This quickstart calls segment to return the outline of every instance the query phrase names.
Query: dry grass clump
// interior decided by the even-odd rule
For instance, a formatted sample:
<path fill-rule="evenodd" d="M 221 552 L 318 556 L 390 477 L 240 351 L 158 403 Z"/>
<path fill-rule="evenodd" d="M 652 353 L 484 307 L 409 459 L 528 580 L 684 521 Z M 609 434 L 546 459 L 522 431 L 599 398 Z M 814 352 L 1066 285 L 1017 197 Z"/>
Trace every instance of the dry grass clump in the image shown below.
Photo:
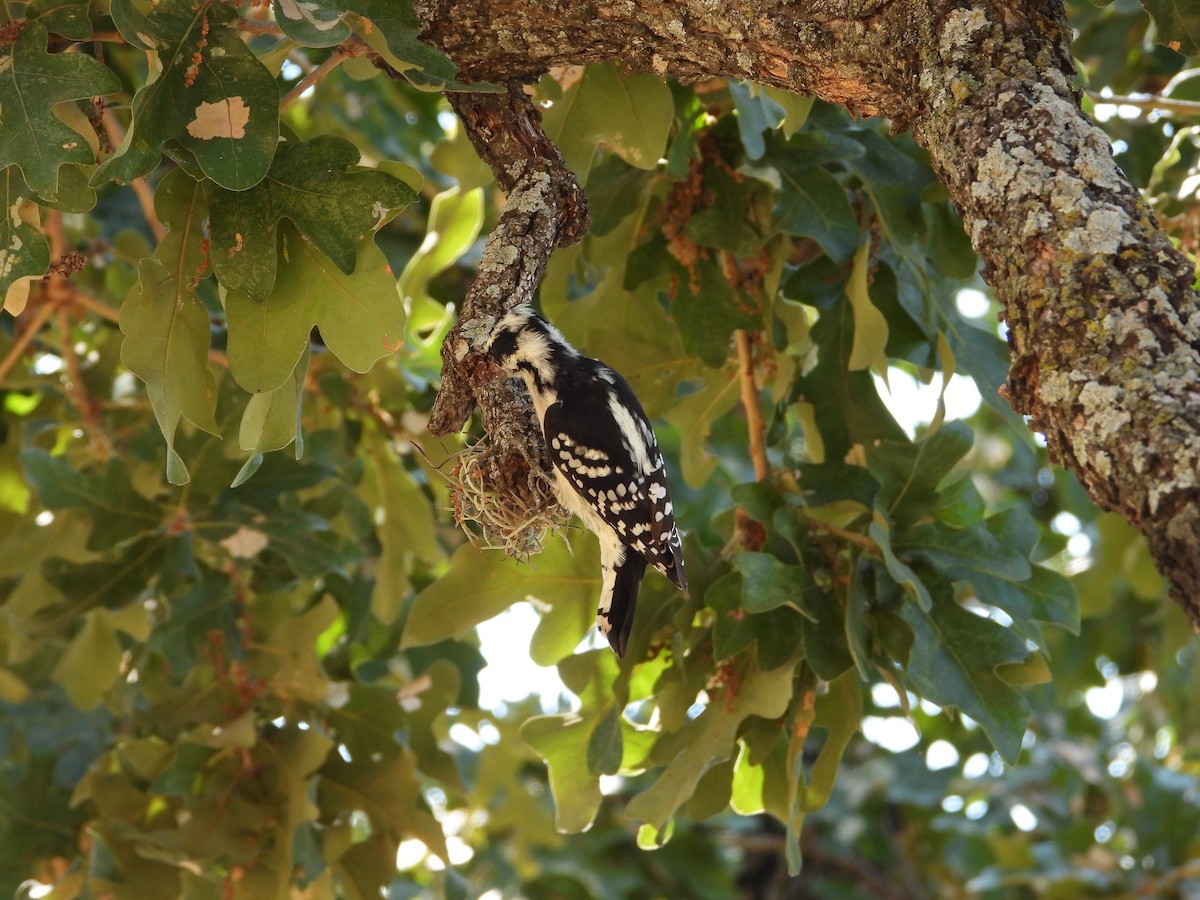
<path fill-rule="evenodd" d="M 455 521 L 474 546 L 486 549 L 501 549 L 507 555 L 526 560 L 541 551 L 547 534 L 560 531 L 568 516 L 543 478 L 527 475 L 520 479 L 506 478 L 492 453 L 493 448 L 482 442 L 462 451 L 455 466 L 446 477 L 450 485 L 452 506 Z"/>

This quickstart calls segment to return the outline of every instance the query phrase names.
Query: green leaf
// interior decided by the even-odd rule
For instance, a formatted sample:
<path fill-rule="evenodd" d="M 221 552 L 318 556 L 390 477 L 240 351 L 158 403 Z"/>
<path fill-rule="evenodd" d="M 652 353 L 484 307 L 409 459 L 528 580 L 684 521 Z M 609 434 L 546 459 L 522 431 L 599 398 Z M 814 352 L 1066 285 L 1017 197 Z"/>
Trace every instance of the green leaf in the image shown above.
<path fill-rule="evenodd" d="M 32 0 L 26 10 L 26 18 L 38 20 L 49 32 L 60 35 L 74 41 L 81 41 L 91 36 L 93 31 L 88 12 L 90 4 L 87 0 Z"/>
<path fill-rule="evenodd" d="M 599 568 L 593 541 L 581 542 L 573 556 L 562 541 L 554 539 L 529 563 L 523 563 L 493 551 L 482 551 L 468 544 L 460 546 L 451 557 L 448 572 L 418 594 L 408 615 L 401 643 L 402 648 L 420 646 L 460 635 L 476 625 L 496 615 L 517 601 L 532 597 L 564 610 L 577 625 L 575 644 L 594 622 L 594 613 L 600 585 Z M 552 664 L 555 660 L 535 660 L 542 664 Z"/>
<path fill-rule="evenodd" d="M 341 21 L 345 12 L 310 0 L 272 0 L 274 19 L 279 25 L 284 34 L 302 46 L 318 48 L 336 46 L 351 35 L 350 28 Z"/>
<path fill-rule="evenodd" d="M 301 418 L 305 379 L 308 371 L 310 352 L 306 348 L 290 377 L 279 387 L 270 392 L 255 394 L 251 396 L 243 413 L 239 429 L 239 444 L 241 448 L 259 454 L 281 449 L 297 441 L 296 457 L 301 458 L 303 445 Z"/>
<path fill-rule="evenodd" d="M 735 330 L 762 328 L 762 296 L 751 287 L 747 292 L 732 284 L 717 259 L 705 258 L 699 261 L 695 270 L 695 280 L 690 291 L 678 291 L 671 305 L 671 312 L 685 349 L 690 353 L 700 357 L 707 365 L 714 368 L 722 366 L 728 356 L 732 335 Z M 689 274 L 676 264 L 674 275 L 683 283 L 691 283 Z"/>
<path fill-rule="evenodd" d="M 1028 655 L 1021 637 L 990 620 L 967 611 L 951 599 L 945 590 L 934 593 L 932 611 L 926 612 L 915 604 L 903 604 L 898 613 L 913 632 L 913 644 L 906 672 L 914 687 L 922 696 L 939 705 L 957 708 L 978 722 L 993 745 L 1006 761 L 1014 764 L 1020 752 L 1028 707 L 1024 697 L 997 674 L 998 667 L 1024 661 Z"/>
<path fill-rule="evenodd" d="M 285 224 L 279 234 L 280 254 L 286 262 L 268 299 L 258 302 L 238 291 L 225 296 L 229 327 L 228 357 L 231 371 L 239 385 L 252 392 L 270 391 L 280 386 L 294 370 L 309 341 L 310 330 L 316 325 L 326 346 L 351 370 L 364 374 L 379 359 L 393 352 L 404 333 L 405 314 L 386 260 L 371 236 L 359 240 L 353 274 L 345 274 L 312 244 Z"/>
<path fill-rule="evenodd" d="M 461 91 L 502 92 L 504 87 L 483 82 L 464 82 L 456 79 L 457 67 L 444 53 L 418 39 L 419 25 L 409 0 L 350 0 L 345 7 L 370 20 L 371 27 L 360 30 L 369 44 L 376 45 L 376 35 L 382 35 L 386 43 L 386 48 L 406 78 L 416 87 L 430 91 Z"/>
<path fill-rule="evenodd" d="M 867 532 L 875 542 L 884 560 L 885 567 L 894 581 L 901 586 L 913 601 L 925 612 L 931 609 L 932 601 L 929 591 L 925 585 L 912 569 L 898 558 L 895 553 L 891 535 L 891 528 L 885 517 L 876 512 Z"/>
<path fill-rule="evenodd" d="M 101 165 L 93 177 L 95 186 L 107 180 L 127 183 L 158 166 L 165 142 L 174 141 L 193 156 L 202 173 L 229 190 L 243 190 L 256 184 L 266 175 L 278 144 L 278 90 L 274 78 L 241 38 L 235 26 L 239 19 L 233 8 L 217 4 L 194 7 L 189 0 L 166 0 L 156 5 L 143 22 L 150 32 L 138 36 L 149 40 L 159 52 L 164 71 L 137 93 L 133 99 L 131 125 L 121 148 Z"/>
<path fill-rule="evenodd" d="M 705 386 L 679 400 L 665 415 L 666 420 L 680 429 L 682 439 L 680 459 L 683 478 L 690 487 L 699 488 L 706 483 L 717 465 L 717 458 L 706 449 L 706 442 L 716 420 L 725 415 L 738 401 L 738 381 L 724 372 L 713 372 Z"/>
<path fill-rule="evenodd" d="M 1140 0 L 1141 4 L 1154 20 L 1156 32 L 1156 41 L 1175 50 L 1186 57 L 1190 57 L 1200 55 L 1200 9 L 1185 0 Z"/>
<path fill-rule="evenodd" d="M 973 435 L 969 427 L 960 421 L 952 421 L 917 442 L 885 440 L 867 448 L 867 467 L 880 485 L 875 504 L 897 522 L 910 522 L 925 516 L 942 502 L 936 489 L 973 445 Z"/>
<path fill-rule="evenodd" d="M 429 281 L 451 266 L 467 252 L 478 237 L 484 218 L 484 191 L 478 188 L 464 192 L 455 187 L 441 192 L 433 198 L 426 226 L 427 239 L 409 259 L 398 281 L 398 288 L 402 296 L 417 299 L 427 298 Z"/>
<path fill-rule="evenodd" d="M 749 613 L 761 613 L 789 603 L 794 606 L 806 617 L 811 619 L 811 614 L 799 606 L 799 598 L 806 583 L 803 567 L 786 564 L 768 554 L 753 552 L 744 552 L 734 558 L 734 564 L 743 576 L 742 589 L 742 606 Z"/>
<path fill-rule="evenodd" d="M 14 164 L 20 168 L 25 182 L 42 198 L 53 200 L 58 194 L 58 168 L 67 163 L 90 164 L 94 162 L 91 145 L 83 136 L 63 123 L 54 113 L 54 107 L 61 102 L 114 93 L 122 88 L 115 74 L 87 55 L 80 53 L 47 53 L 47 28 L 35 21 L 29 21 L 13 43 L 0 48 L 0 111 L 3 115 L 3 127 L 0 131 L 0 168 Z"/>
<path fill-rule="evenodd" d="M 827 691 L 816 699 L 813 727 L 825 729 L 827 736 L 810 771 L 800 802 L 801 808 L 806 812 L 813 812 L 823 807 L 831 796 L 843 753 L 850 740 L 859 731 L 863 713 L 862 685 L 853 672 L 848 671 L 829 682 Z"/>
<path fill-rule="evenodd" d="M 601 801 L 598 772 L 593 772 L 588 763 L 593 734 L 599 723 L 596 717 L 587 719 L 569 713 L 565 715 L 536 716 L 526 721 L 521 728 L 521 736 L 547 764 L 551 789 L 555 802 L 555 823 L 558 830 L 567 833 L 579 833 L 588 829 L 594 821 Z"/>
<path fill-rule="evenodd" d="M 764 215 L 757 215 L 760 208 L 765 209 L 768 192 L 766 185 L 755 179 L 749 179 L 718 167 L 706 170 L 704 184 L 705 197 L 712 202 L 687 222 L 686 235 L 698 246 L 723 249 L 739 256 L 750 256 L 757 252 L 768 237 Z"/>
<path fill-rule="evenodd" d="M 868 288 L 871 248 L 868 240 L 862 244 L 855 256 L 846 291 L 853 312 L 854 326 L 853 338 L 847 365 L 850 372 L 868 369 L 884 358 L 889 330 L 887 320 L 870 299 Z"/>
<path fill-rule="evenodd" d="M 620 724 L 621 720 L 620 709 L 612 703 L 604 715 L 600 716 L 588 744 L 587 761 L 589 770 L 599 775 L 614 775 L 619 770 L 623 753 L 623 743 Z"/>
<path fill-rule="evenodd" d="M 213 269 L 224 288 L 246 294 L 256 301 L 268 298 L 275 283 L 277 264 L 277 226 L 285 218 L 347 275 L 354 271 L 358 245 L 396 212 L 414 201 L 416 194 L 410 186 L 381 170 L 355 168 L 361 155 L 351 142 L 327 134 L 307 142 L 287 141 L 279 144 L 268 175 L 250 190 L 232 191 L 207 181 L 205 193 L 210 212 Z"/>
<path fill-rule="evenodd" d="M 809 151 L 788 149 L 774 152 L 769 158 L 780 173 L 781 188 L 774 214 L 777 227 L 786 234 L 815 239 L 834 262 L 845 262 L 853 256 L 860 243 L 858 223 L 845 188 L 830 171 L 816 164 Z"/>
<path fill-rule="evenodd" d="M 199 185 L 179 170 L 164 176 L 155 193 L 155 212 L 170 231 L 157 247 L 153 258 L 141 260 L 138 281 L 121 308 L 120 325 L 126 339 L 121 346 L 123 363 L 144 382 L 157 420 L 167 444 L 167 475 L 172 484 L 186 484 L 190 475 L 174 448 L 174 438 L 181 416 L 210 433 L 219 431 L 214 418 L 216 402 L 215 382 L 207 366 L 210 343 L 210 315 L 194 291 L 205 265 L 202 226 L 206 213 Z"/>
<path fill-rule="evenodd" d="M 1043 566 L 1032 566 L 1030 575 L 1023 579 L 1007 578 L 976 572 L 967 580 L 979 600 L 1003 610 L 1022 626 L 1021 631 L 1031 637 L 1033 633 L 1023 624 L 1032 621 L 1041 622 L 1058 626 L 1073 634 L 1079 634 L 1080 614 L 1077 592 L 1071 580 L 1060 574 Z"/>
<path fill-rule="evenodd" d="M 760 86 L 750 82 L 731 81 L 728 86 L 734 103 L 738 128 L 747 156 L 752 160 L 759 160 L 765 153 L 764 130 L 776 128 L 784 119 L 784 109 L 769 96 L 762 92 Z"/>
<path fill-rule="evenodd" d="M 567 164 L 586 182 L 596 147 L 605 146 L 636 168 L 649 169 L 656 167 L 665 150 L 668 132 L 674 115 L 674 104 L 670 90 L 662 79 L 653 74 L 641 74 L 622 78 L 614 64 L 588 66 L 581 77 L 543 116 L 546 133 L 560 148 Z"/>
<path fill-rule="evenodd" d="M 82 627 L 67 646 L 52 671 L 52 678 L 62 686 L 76 708 L 87 711 L 98 705 L 119 675 L 122 651 L 113 629 L 109 612 L 103 609 L 94 609 L 86 615 Z"/>
<path fill-rule="evenodd" d="M 749 618 L 742 604 L 742 575 L 732 571 L 711 584 L 704 596 L 705 604 L 714 611 L 713 634 L 713 646 L 714 658 L 719 661 L 736 655 L 755 641 L 754 623 Z"/>
<path fill-rule="evenodd" d="M 761 90 L 784 110 L 784 117 L 779 126 L 785 138 L 792 138 L 798 130 L 804 125 L 815 99 L 812 95 L 799 95 L 772 86 L 762 85 Z"/>
<path fill-rule="evenodd" d="M 952 529 L 940 523 L 914 525 L 897 534 L 892 543 L 893 547 L 924 559 L 951 579 L 971 582 L 977 574 L 990 575 L 1009 580 L 1020 581 L 1030 577 L 1031 571 L 1028 561 L 1022 554 L 1001 544 L 981 523 L 962 530 Z"/>
<path fill-rule="evenodd" d="M 133 617 L 146 611 L 135 602 L 162 570 L 166 549 L 162 537 L 154 536 L 127 544 L 114 557 L 84 562 L 75 562 L 58 557 L 51 557 L 42 563 L 42 574 L 46 581 L 62 592 L 63 600 L 43 607 L 35 618 L 37 629 L 44 633 L 53 633 L 60 624 L 73 622 L 82 613 L 98 605 L 118 610 L 122 607 Z M 122 629 L 128 631 L 133 627 L 130 623 L 120 622 Z"/>
<path fill-rule="evenodd" d="M 437 539 L 437 522 L 432 505 L 410 471 L 404 468 L 397 457 L 383 446 L 377 446 L 371 454 L 363 489 L 363 497 L 374 509 L 382 512 L 382 521 L 377 522 L 376 535 L 382 547 L 371 597 L 371 612 L 381 622 L 390 623 L 396 620 L 411 591 L 409 579 L 416 560 L 439 561 L 445 556 Z"/>
<path fill-rule="evenodd" d="M 157 530 L 163 523 L 163 510 L 134 490 L 125 466 L 117 459 L 110 459 L 99 474 L 92 475 L 77 471 L 64 460 L 37 448 L 22 452 L 20 459 L 26 477 L 36 490 L 41 501 L 48 509 L 83 508 L 91 518 L 93 525 L 88 542 L 89 549 L 98 550 L 107 549 L 138 535 Z"/>
<path fill-rule="evenodd" d="M 337 619 L 339 612 L 337 604 L 331 596 L 326 595 L 303 612 L 294 615 L 290 609 L 279 619 L 274 618 L 276 613 L 270 600 L 260 600 L 254 615 L 264 633 L 264 643 L 256 646 L 249 655 L 249 668 L 256 675 L 270 680 L 273 690 L 278 696 L 292 700 L 314 703 L 320 702 L 327 694 L 331 685 L 315 650 L 316 641 Z"/>
<path fill-rule="evenodd" d="M 864 190 L 874 205 L 889 241 L 904 255 L 912 243 L 921 239 L 924 227 L 920 204 L 912 201 L 934 180 L 932 172 L 925 166 L 918 163 L 912 154 L 915 149 L 907 153 L 903 142 L 888 139 L 877 130 L 859 128 L 850 135 L 866 150 L 861 154 L 850 154 L 842 158 L 843 163 L 861 179 Z"/>
<path fill-rule="evenodd" d="M 681 750 L 649 788 L 634 797 L 625 808 L 627 814 L 661 831 L 673 814 L 694 792 L 698 781 L 713 764 L 727 759 L 733 754 L 739 725 L 750 715 L 774 720 L 784 714 L 791 698 L 794 664 L 789 663 L 768 671 L 754 669 L 745 675 L 731 699 L 726 702 L 717 701 L 710 703 L 699 717 L 685 725 L 680 737 Z"/>
<path fill-rule="evenodd" d="M 797 398 L 813 404 L 815 421 L 824 447 L 824 458 L 831 461 L 843 460 L 854 444 L 869 446 L 878 440 L 906 440 L 906 436 L 879 397 L 869 371 L 848 371 L 847 367 L 853 336 L 853 324 L 848 302 L 843 300 L 831 311 L 822 313 L 811 333 L 817 352 L 817 364 L 796 384 Z"/>
<path fill-rule="evenodd" d="M 330 821 L 355 810 L 366 812 L 375 831 L 387 835 L 392 844 L 392 859 L 394 868 L 395 847 L 403 837 L 416 837 L 444 860 L 448 858 L 443 831 L 437 820 L 423 808 L 421 788 L 412 754 L 406 748 L 399 753 L 381 760 L 359 759 L 349 763 L 335 756 L 321 769 L 318 783 L 318 802 L 322 810 L 328 813 Z"/>

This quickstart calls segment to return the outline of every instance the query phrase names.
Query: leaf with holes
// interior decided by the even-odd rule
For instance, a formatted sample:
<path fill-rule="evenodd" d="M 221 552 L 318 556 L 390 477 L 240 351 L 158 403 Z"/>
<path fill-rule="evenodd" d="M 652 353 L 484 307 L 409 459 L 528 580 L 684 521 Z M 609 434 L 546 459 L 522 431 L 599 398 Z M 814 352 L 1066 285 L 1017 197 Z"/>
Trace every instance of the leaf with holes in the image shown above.
<path fill-rule="evenodd" d="M 6 166 L 0 174 L 0 200 L 3 204 L 3 218 L 0 222 L 0 303 L 6 311 L 15 316 L 23 310 L 31 281 L 42 277 L 47 272 L 50 260 L 49 245 L 40 228 L 39 206 L 30 199 L 30 194 L 16 166 Z"/>
<path fill-rule="evenodd" d="M 274 78 L 241 38 L 235 26 L 240 20 L 233 8 L 219 4 L 192 5 L 190 0 L 165 0 L 154 7 L 142 24 L 151 31 L 135 37 L 156 47 L 163 66 L 162 74 L 135 94 L 132 106 L 132 123 L 121 146 L 113 156 L 103 162 L 93 177 L 95 186 L 109 180 L 127 183 L 158 166 L 165 142 L 174 140 L 191 155 L 202 173 L 229 190 L 243 190 L 257 184 L 266 175 L 278 144 L 278 90 Z"/>
<path fill-rule="evenodd" d="M 1174 50 L 1186 57 L 1200 55 L 1200 7 L 1186 0 L 1140 0 L 1141 4 L 1154 20 L 1157 42 Z"/>

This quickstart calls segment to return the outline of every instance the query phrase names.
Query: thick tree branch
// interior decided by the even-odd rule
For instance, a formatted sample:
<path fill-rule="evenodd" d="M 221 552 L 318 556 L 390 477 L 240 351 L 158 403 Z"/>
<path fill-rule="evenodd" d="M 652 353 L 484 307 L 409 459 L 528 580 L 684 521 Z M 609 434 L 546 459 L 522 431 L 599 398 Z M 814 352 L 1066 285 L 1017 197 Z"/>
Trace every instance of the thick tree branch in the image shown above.
<path fill-rule="evenodd" d="M 1162 233 L 1137 191 L 1115 166 L 1106 137 L 1083 114 L 1071 83 L 1070 35 L 1059 0 L 743 0 L 637 4 L 608 0 L 427 0 L 417 3 L 427 36 L 475 78 L 534 78 L 550 66 L 621 59 L 629 68 L 692 80 L 716 76 L 747 78 L 846 105 L 859 113 L 888 116 L 896 128 L 911 128 L 948 188 L 1006 311 L 1013 359 L 1007 391 L 1013 405 L 1045 433 L 1052 459 L 1075 472 L 1098 505 L 1118 511 L 1143 530 L 1176 598 L 1200 628 L 1200 325 L 1192 266 Z"/>
<path fill-rule="evenodd" d="M 952 192 L 976 250 L 985 259 L 985 275 L 1004 303 L 1013 360 L 1007 387 L 1008 400 L 1046 436 L 1051 459 L 1073 470 L 1098 505 L 1120 513 L 1145 532 L 1155 558 L 1194 624 L 1200 625 L 1200 331 L 1193 265 L 1163 235 L 1141 196 L 1114 164 L 1107 137 L 1082 114 L 1070 80 L 1069 31 L 1060 14 L 1035 15 L 1034 4 L 1019 18 L 1006 3 L 981 4 L 947 15 L 926 56 L 920 84 L 928 106 L 913 125 L 916 136 L 929 150 L 934 168 Z"/>
<path fill-rule="evenodd" d="M 460 316 L 442 345 L 442 386 L 433 408 L 429 429 L 436 435 L 458 430 L 477 406 L 492 444 L 483 468 L 485 481 L 528 500 L 532 490 L 541 504 L 550 498 L 531 475 L 550 472 L 543 443 L 526 394 L 513 380 L 501 374 L 481 350 L 496 320 L 514 305 L 531 302 L 553 249 L 577 242 L 587 229 L 587 201 L 558 151 L 542 131 L 539 114 L 518 83 L 512 82 L 506 94 L 450 94 L 451 101 L 480 157 L 491 166 L 499 186 L 508 193 L 503 213 L 486 242 L 477 277 L 466 296 Z M 527 415 L 513 416 L 513 409 L 528 409 Z"/>

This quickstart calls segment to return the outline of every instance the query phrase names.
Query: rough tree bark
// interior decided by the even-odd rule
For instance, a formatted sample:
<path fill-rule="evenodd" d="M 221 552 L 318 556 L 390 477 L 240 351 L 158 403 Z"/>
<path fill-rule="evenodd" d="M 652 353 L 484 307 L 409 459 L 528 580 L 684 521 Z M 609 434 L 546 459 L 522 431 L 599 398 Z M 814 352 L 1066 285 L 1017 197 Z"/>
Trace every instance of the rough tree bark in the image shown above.
<path fill-rule="evenodd" d="M 442 345 L 442 383 L 428 426 L 435 435 L 460 430 L 476 406 L 492 443 L 477 463 L 488 488 L 503 490 L 523 510 L 556 505 L 547 476 L 550 470 L 541 434 L 534 421 L 527 393 L 508 377 L 501 377 L 481 349 L 496 319 L 514 305 L 531 302 L 553 250 L 578 242 L 589 227 L 586 198 L 558 150 L 541 129 L 540 117 L 518 82 L 513 81 L 504 93 L 465 93 L 449 95 L 478 155 L 492 168 L 496 181 L 507 196 L 504 211 L 486 242 L 477 277 L 467 294 L 459 318 Z M 510 415 L 514 406 L 526 406 L 528 414 L 518 418 Z"/>
<path fill-rule="evenodd" d="M 1051 459 L 1073 471 L 1099 506 L 1118 512 L 1145 533 L 1159 567 L 1173 584 L 1173 595 L 1200 630 L 1200 318 L 1193 266 L 1163 235 L 1141 196 L 1114 164 L 1106 137 L 1082 112 L 1071 82 L 1070 34 L 1060 0 L 689 0 L 668 4 L 612 0 L 418 0 L 425 39 L 441 48 L 473 78 L 531 80 L 551 66 L 617 60 L 631 68 L 689 80 L 719 76 L 750 79 L 848 106 L 860 114 L 887 116 L 897 129 L 911 129 L 953 197 L 989 280 L 1005 307 L 1012 361 L 1005 396 L 1046 436 Z"/>

